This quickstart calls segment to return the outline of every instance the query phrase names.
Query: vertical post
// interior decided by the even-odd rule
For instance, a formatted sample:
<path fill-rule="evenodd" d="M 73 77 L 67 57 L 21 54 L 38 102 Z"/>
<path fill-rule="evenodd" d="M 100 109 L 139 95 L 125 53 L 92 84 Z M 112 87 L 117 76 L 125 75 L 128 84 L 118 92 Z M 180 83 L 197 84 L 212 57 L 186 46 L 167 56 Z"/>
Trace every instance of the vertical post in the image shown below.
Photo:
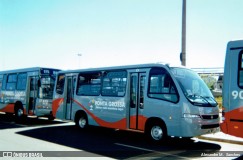
<path fill-rule="evenodd" d="M 186 0 L 183 0 L 182 9 L 182 37 L 181 48 L 182 46 L 181 51 L 180 57 L 181 63 L 181 65 L 186 66 Z"/>
<path fill-rule="evenodd" d="M 82 54 L 78 53 L 77 56 L 78 56 L 78 60 L 79 68 L 81 67 L 81 62 L 80 61 Z"/>

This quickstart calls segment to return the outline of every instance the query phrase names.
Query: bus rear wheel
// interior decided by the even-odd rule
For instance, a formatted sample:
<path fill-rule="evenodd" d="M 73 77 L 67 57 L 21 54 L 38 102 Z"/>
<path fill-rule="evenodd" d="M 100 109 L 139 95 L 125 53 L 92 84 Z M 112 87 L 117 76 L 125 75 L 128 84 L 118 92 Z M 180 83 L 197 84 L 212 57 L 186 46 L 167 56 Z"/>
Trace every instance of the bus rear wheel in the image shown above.
<path fill-rule="evenodd" d="M 75 119 L 75 123 L 78 128 L 83 129 L 87 128 L 88 124 L 87 116 L 83 114 L 78 114 L 76 118 Z"/>
<path fill-rule="evenodd" d="M 24 118 L 24 112 L 23 107 L 17 106 L 15 108 L 15 120 L 17 123 L 21 122 Z"/>

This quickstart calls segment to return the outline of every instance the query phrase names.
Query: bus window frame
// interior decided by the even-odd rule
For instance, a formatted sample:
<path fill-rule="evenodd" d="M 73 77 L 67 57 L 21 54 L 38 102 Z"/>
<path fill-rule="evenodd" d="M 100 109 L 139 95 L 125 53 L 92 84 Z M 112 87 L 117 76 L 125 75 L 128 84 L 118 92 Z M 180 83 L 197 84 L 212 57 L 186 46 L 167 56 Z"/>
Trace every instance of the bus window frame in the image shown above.
<path fill-rule="evenodd" d="M 126 70 L 107 70 L 106 72 L 105 70 L 102 76 L 101 83 L 101 96 L 108 97 L 124 97 L 126 94 L 126 89 L 128 81 L 128 79 L 127 75 L 128 75 Z M 116 78 L 120 79 L 119 83 L 120 81 L 121 83 L 121 79 L 125 78 L 126 79 L 125 84 L 123 87 L 124 89 L 124 91 L 123 95 L 119 95 L 119 92 L 117 92 L 117 95 L 111 95 L 113 94 L 108 95 L 107 93 L 107 95 L 103 93 L 104 91 L 104 79 L 105 79 L 108 78 L 111 80 L 114 79 L 118 79 Z M 105 76 L 109 73 L 111 73 L 112 72 L 117 74 L 118 72 L 121 73 L 125 74 L 125 77 L 120 77 L 122 76 L 118 77 L 119 76 L 115 77 L 111 77 L 111 78 Z M 120 86 L 117 88 L 121 88 Z M 123 79 L 122 82 L 124 82 Z M 114 87 L 113 85 L 112 87 Z"/>
<path fill-rule="evenodd" d="M 101 95 L 102 81 L 102 72 L 100 71 L 96 71 L 92 72 L 80 72 L 77 77 L 76 95 L 81 96 L 97 96 Z M 99 90 L 97 94 L 89 94 L 87 93 L 83 94 L 79 92 L 79 90 L 82 85 L 91 85 L 89 86 L 95 85 L 99 85 Z M 95 79 L 99 79 L 100 81 L 100 82 L 96 84 L 95 82 L 93 85 L 91 81 L 87 84 L 82 84 L 80 80 L 78 79 L 81 77 L 87 76 L 86 77 L 88 76 L 86 75 L 91 75 L 92 78 L 95 75 L 98 75 L 96 76 L 100 78 L 95 78 Z M 90 79 L 92 80 L 94 79 L 92 79 Z"/>
<path fill-rule="evenodd" d="M 2 90 L 2 86 L 3 82 L 2 84 L 3 80 L 3 75 L 0 75 L 0 91 Z"/>
<path fill-rule="evenodd" d="M 22 91 L 25 90 L 26 90 L 27 80 L 28 76 L 26 72 L 22 72 L 24 73 L 18 73 L 17 76 L 16 89 L 17 90 L 21 91 L 22 89 Z M 19 80 L 20 75 L 25 75 L 25 84 L 20 86 L 19 87 L 20 82 L 20 78 Z"/>
<path fill-rule="evenodd" d="M 7 78 L 7 74 L 5 74 L 3 75 L 2 84 L 2 88 L 0 89 L 5 90 L 6 90 Z"/>
<path fill-rule="evenodd" d="M 10 91 L 15 91 L 17 87 L 17 75 L 19 74 L 15 73 L 10 73 L 12 74 L 8 74 L 7 77 L 6 83 L 5 90 Z M 14 88 L 11 88 L 11 86 L 12 84 L 13 86 L 12 87 Z"/>
<path fill-rule="evenodd" d="M 51 84 L 52 78 L 51 74 L 41 74 L 39 77 L 38 82 L 37 80 L 38 92 L 38 97 L 44 99 L 50 99 L 52 98 L 55 87 L 55 78 Z M 46 82 L 50 82 L 48 83 L 43 83 L 43 79 L 45 79 L 48 78 L 50 79 Z M 53 92 L 50 95 L 49 97 L 49 95 L 48 91 L 49 92 Z M 52 88 L 54 89 L 51 89 Z"/>
<path fill-rule="evenodd" d="M 237 84 L 239 88 L 243 89 L 243 83 L 242 84 L 241 86 L 240 84 L 240 78 L 242 77 L 242 82 L 243 82 L 243 60 L 242 62 L 243 58 L 243 50 L 240 50 L 238 57 L 238 61 L 237 76 Z M 241 77 L 240 75 L 242 74 L 242 75 Z"/>
<path fill-rule="evenodd" d="M 179 102 L 180 97 L 176 86 L 174 80 L 173 80 L 171 75 L 166 69 L 161 67 L 162 68 L 158 67 L 152 67 L 149 72 L 148 81 L 147 97 L 148 96 L 150 98 L 161 100 L 173 103 L 175 104 Z M 150 92 L 151 86 L 151 71 L 153 70 L 156 69 L 163 70 L 164 74 L 170 77 L 170 86 L 169 93 L 156 93 Z M 164 98 L 160 98 L 151 96 L 151 94 L 156 94 L 171 95 L 176 95 L 177 99 L 178 100 L 174 101 Z M 175 93 L 171 93 L 171 90 L 170 92 L 172 85 L 174 88 Z"/>

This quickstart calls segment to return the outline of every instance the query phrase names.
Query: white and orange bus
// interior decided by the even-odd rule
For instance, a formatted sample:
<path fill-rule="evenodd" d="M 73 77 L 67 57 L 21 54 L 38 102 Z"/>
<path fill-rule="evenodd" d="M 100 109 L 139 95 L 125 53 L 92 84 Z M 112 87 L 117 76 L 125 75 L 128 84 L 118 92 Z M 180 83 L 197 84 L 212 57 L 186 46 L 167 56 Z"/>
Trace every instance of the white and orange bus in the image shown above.
<path fill-rule="evenodd" d="M 221 123 L 221 130 L 225 133 L 243 138 L 243 40 L 240 40 L 236 41 L 230 41 L 227 46 L 225 62 L 224 70 L 223 89 L 223 123 Z"/>
<path fill-rule="evenodd" d="M 20 69 L 5 71 L 0 71 L 0 112 L 10 113 L 11 114 L 15 114 L 16 120 L 21 120 L 25 116 L 31 115 L 40 116 L 44 116 L 52 118 L 52 102 L 53 92 L 55 81 L 56 73 L 61 70 L 47 68 L 35 67 L 33 68 Z"/>
<path fill-rule="evenodd" d="M 218 131 L 219 123 L 219 110 L 218 105 L 207 86 L 199 76 L 192 70 L 180 67 L 171 67 L 167 65 L 159 64 L 143 64 L 141 65 L 135 65 L 111 67 L 65 71 L 60 71 L 57 76 L 54 92 L 53 114 L 56 118 L 66 120 L 73 120 L 79 128 L 84 128 L 89 125 L 99 126 L 125 130 L 139 131 L 147 134 L 152 140 L 157 141 L 163 140 L 166 136 L 185 137 L 191 137 Z"/>

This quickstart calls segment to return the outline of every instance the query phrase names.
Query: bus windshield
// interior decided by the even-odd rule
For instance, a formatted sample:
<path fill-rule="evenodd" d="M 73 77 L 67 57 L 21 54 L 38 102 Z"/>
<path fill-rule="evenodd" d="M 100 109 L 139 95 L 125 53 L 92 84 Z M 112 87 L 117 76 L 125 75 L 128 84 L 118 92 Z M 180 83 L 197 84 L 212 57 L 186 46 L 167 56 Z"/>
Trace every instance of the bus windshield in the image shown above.
<path fill-rule="evenodd" d="M 212 94 L 207 86 L 197 73 L 194 72 L 194 71 L 184 68 L 180 68 L 174 67 L 176 68 L 172 68 L 172 72 L 176 78 L 184 94 L 187 98 L 193 105 L 205 107 L 215 107 L 217 106 L 217 102 L 214 99 Z"/>
<path fill-rule="evenodd" d="M 48 99 L 52 99 L 54 86 L 55 80 L 56 79 L 52 76 L 42 76 L 40 80 L 39 96 L 41 98 Z"/>

